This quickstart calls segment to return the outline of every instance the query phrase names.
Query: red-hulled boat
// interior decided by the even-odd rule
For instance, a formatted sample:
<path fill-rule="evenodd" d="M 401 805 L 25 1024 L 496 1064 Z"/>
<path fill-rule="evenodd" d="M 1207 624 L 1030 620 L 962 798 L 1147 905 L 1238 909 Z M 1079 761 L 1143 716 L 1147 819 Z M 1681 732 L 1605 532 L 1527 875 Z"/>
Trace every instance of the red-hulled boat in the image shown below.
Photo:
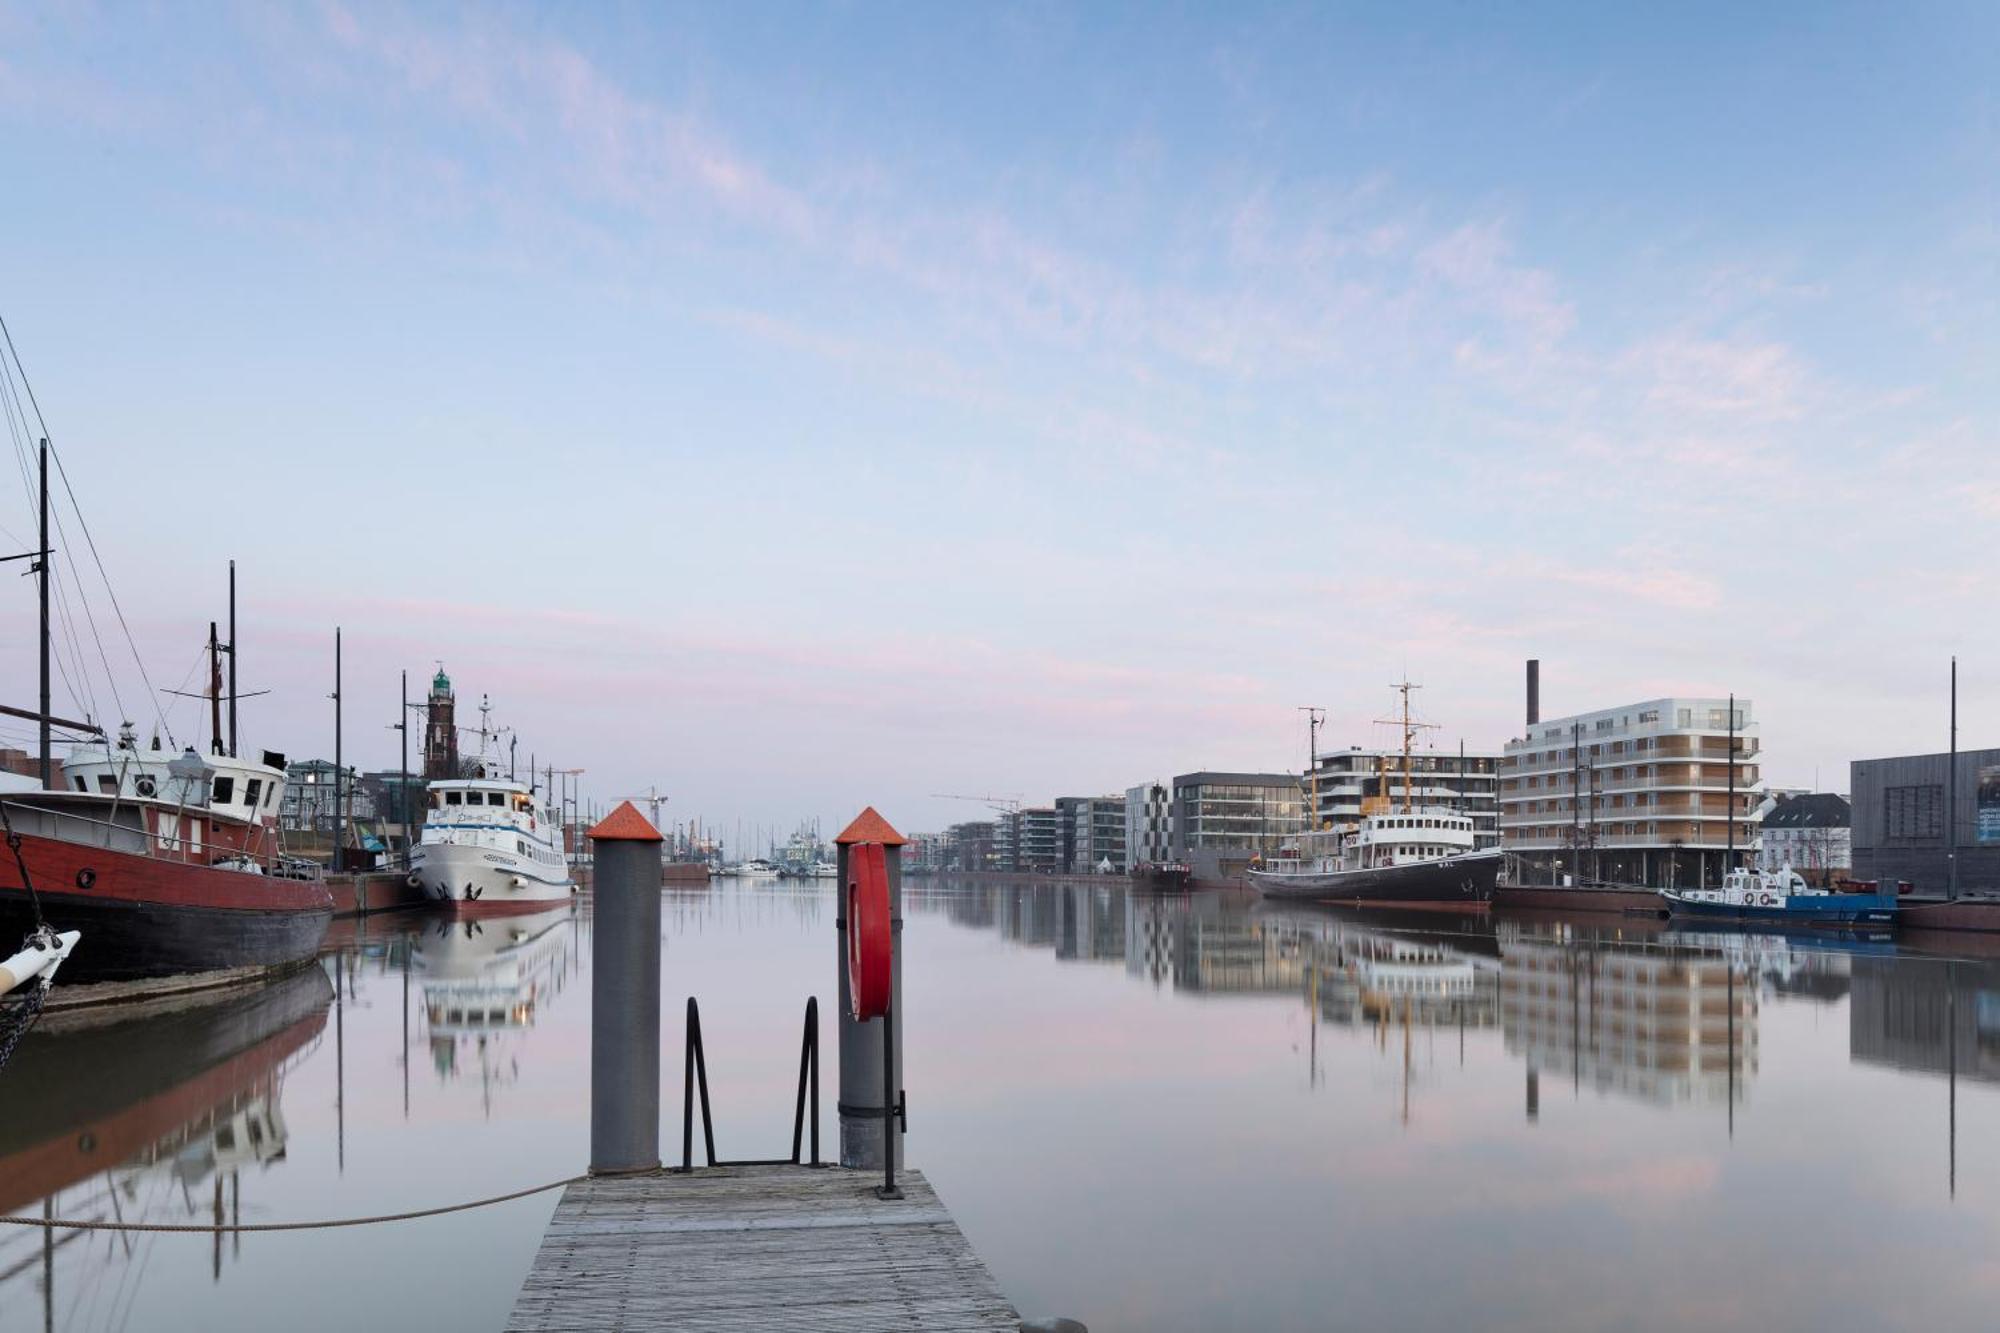
<path fill-rule="evenodd" d="M 296 963 L 315 954 L 332 915 L 332 898 L 318 871 L 281 856 L 276 818 L 284 786 L 283 757 L 266 754 L 265 762 L 138 748 L 128 730 L 119 740 L 78 744 L 61 766 L 65 790 L 0 793 L 6 824 L 20 840 L 19 857 L 0 853 L 0 941 L 19 938 L 35 925 L 34 902 L 22 880 L 23 863 L 47 923 L 83 934 L 59 976 L 63 985 Z"/>

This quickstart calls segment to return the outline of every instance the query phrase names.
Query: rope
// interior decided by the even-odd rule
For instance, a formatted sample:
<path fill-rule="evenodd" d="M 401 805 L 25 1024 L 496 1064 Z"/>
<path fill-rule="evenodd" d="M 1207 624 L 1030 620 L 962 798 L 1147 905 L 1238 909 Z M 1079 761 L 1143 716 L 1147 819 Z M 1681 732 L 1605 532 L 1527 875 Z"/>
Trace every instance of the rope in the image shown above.
<path fill-rule="evenodd" d="M 471 1210 L 547 1192 L 586 1180 L 588 1176 L 577 1176 L 479 1200 L 425 1209 L 363 1217 L 297 1222 L 258 1223 L 217 1225 L 211 1224 L 135 1223 L 0 1215 L 0 1223 L 46 1228 L 122 1232 L 215 1234 L 292 1231 L 340 1228 L 416 1219 Z"/>
<path fill-rule="evenodd" d="M 0 829 L 4 829 L 5 841 L 15 860 L 23 886 L 30 898 L 37 933 L 46 927 L 38 892 L 33 885 L 22 851 L 22 836 L 13 829 L 4 801 L 0 801 Z"/>

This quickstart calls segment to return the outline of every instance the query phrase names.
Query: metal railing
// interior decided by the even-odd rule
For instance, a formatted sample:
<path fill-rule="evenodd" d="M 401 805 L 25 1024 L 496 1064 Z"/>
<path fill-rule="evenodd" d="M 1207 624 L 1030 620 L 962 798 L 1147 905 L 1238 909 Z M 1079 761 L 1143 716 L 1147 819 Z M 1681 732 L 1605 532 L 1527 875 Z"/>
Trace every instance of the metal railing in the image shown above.
<path fill-rule="evenodd" d="M 687 1001 L 684 1071 L 683 1159 L 678 1171 L 685 1173 L 693 1170 L 693 1113 L 697 1089 L 699 1094 L 706 1164 L 711 1167 L 790 1165 L 820 1166 L 819 1028 L 817 997 L 808 997 L 805 1009 L 791 1154 L 789 1158 L 719 1160 L 716 1156 L 704 1049 L 697 1001 L 691 995 Z M 802 1157 L 809 1125 L 810 1162 Z"/>

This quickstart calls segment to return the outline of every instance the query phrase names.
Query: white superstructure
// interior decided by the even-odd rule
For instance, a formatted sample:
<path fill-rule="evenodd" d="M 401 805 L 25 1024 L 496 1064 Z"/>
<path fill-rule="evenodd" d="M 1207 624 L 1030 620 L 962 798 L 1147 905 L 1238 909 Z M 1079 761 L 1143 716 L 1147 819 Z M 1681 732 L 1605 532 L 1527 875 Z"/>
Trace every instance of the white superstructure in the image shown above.
<path fill-rule="evenodd" d="M 426 820 L 419 843 L 411 851 L 411 877 L 433 899 L 470 907 L 568 900 L 575 888 L 561 844 L 561 827 L 550 807 L 525 784 L 508 778 L 437 779 L 429 784 Z"/>

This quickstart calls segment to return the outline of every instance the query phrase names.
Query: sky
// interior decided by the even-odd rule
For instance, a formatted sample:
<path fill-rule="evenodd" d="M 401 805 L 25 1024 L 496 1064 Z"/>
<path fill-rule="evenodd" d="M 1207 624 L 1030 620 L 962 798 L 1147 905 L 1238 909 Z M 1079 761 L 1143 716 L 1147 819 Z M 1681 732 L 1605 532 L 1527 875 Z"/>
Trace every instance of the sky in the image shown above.
<path fill-rule="evenodd" d="M 55 702 L 156 727 L 147 688 L 200 690 L 199 651 L 239 566 L 246 747 L 330 754 L 333 629 L 343 629 L 347 758 L 393 768 L 400 671 L 418 692 L 438 662 L 541 762 L 578 769 L 592 798 L 668 793 L 667 819 L 832 826 L 870 802 L 908 831 L 981 815 L 939 792 L 1052 800 L 1196 770 L 1301 768 L 1304 704 L 1327 709 L 1326 746 L 1390 744 L 1391 683 L 1408 676 L 1439 747 L 1495 748 L 1521 731 L 1522 660 L 1541 658 L 1545 716 L 1682 693 L 1752 698 L 1773 783 L 1843 789 L 1850 759 L 1945 748 L 1948 658 L 1960 656 L 1962 743 L 2000 746 L 2000 99 L 2000 11 L 1988 5 L 694 6 L 0 4 L 0 309 L 89 527 L 63 532 L 78 649 Z M 33 582 L 9 578 L 0 603 L 0 702 L 33 705 Z M 0 545 L 32 546 L 31 490 L 0 478 Z M 201 735 L 201 703 L 159 695 L 176 740 Z M 121 610 L 147 669 L 143 681 L 115 629 Z"/>

